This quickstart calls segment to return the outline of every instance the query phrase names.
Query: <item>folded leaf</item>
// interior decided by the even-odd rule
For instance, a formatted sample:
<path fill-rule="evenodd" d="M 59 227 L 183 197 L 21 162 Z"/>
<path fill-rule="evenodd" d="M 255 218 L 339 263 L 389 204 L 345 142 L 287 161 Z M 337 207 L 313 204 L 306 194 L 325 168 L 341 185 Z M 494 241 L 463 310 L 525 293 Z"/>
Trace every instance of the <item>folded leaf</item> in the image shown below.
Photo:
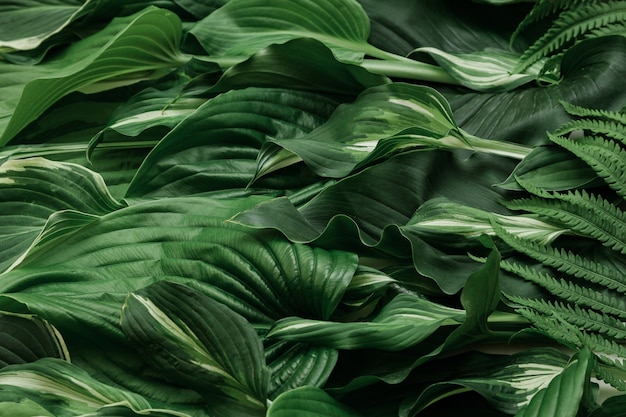
<path fill-rule="evenodd" d="M 77 164 L 56 162 L 40 158 L 30 158 L 18 160 L 8 160 L 0 165 L 0 217 L 4 226 L 0 229 L 0 240 L 3 244 L 0 253 L 0 271 L 3 272 L 18 265 L 36 245 L 43 246 L 92 221 L 98 216 L 117 210 L 124 206 L 112 197 L 101 176 L 94 172 Z"/>
<path fill-rule="evenodd" d="M 122 327 L 137 349 L 145 354 L 148 361 L 155 366 L 155 372 L 198 391 L 212 401 L 235 401 L 254 410 L 264 410 L 268 391 L 269 371 L 265 364 L 262 344 L 255 330 L 243 317 L 205 294 L 185 286 L 166 282 L 161 282 L 129 295 L 125 303 L 121 319 Z"/>
<path fill-rule="evenodd" d="M 36 316 L 0 313 L 0 339 L 2 343 L 0 347 L 0 369 L 8 365 L 31 362 L 44 357 L 54 357 L 69 360 L 69 353 L 62 337 L 56 328 L 46 321 Z"/>
<path fill-rule="evenodd" d="M 28 124 L 33 121 L 55 102 L 64 96 L 74 91 L 93 92 L 104 90 L 160 75 L 169 68 L 181 65 L 181 58 L 178 46 L 181 35 L 181 22 L 174 13 L 156 8 L 148 8 L 132 16 L 116 19 L 103 30 L 79 42 L 74 43 L 53 60 L 26 70 L 23 66 L 8 64 L 0 66 L 2 100 L 0 104 L 0 145 L 5 145 Z"/>
<path fill-rule="evenodd" d="M 297 414 L 300 417 L 359 417 L 360 415 L 341 403 L 319 388 L 309 387 L 303 387 L 285 393 L 278 397 L 272 404 L 268 411 L 267 417 L 289 417 Z"/>

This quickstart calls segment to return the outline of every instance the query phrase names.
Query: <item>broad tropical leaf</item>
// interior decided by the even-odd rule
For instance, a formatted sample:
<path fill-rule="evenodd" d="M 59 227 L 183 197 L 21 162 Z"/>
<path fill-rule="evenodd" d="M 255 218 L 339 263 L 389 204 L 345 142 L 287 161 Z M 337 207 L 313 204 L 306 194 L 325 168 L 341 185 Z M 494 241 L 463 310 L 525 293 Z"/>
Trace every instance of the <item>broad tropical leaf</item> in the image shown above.
<path fill-rule="evenodd" d="M 123 330 L 138 350 L 144 354 L 149 362 L 155 366 L 155 371 L 192 389 L 197 390 L 211 402 L 239 402 L 238 406 L 251 409 L 250 414 L 255 415 L 265 409 L 269 380 L 269 370 L 266 366 L 261 341 L 254 328 L 243 317 L 205 294 L 184 286 L 163 281 L 129 295 L 125 303 L 121 319 Z"/>
<path fill-rule="evenodd" d="M 0 369 L 8 365 L 33 362 L 39 358 L 52 357 L 69 360 L 69 353 L 62 337 L 56 328 L 46 321 L 36 316 L 30 315 L 21 315 L 6 313 L 0 313 L 0 362 Z"/>
<path fill-rule="evenodd" d="M 573 417 L 577 416 L 584 393 L 590 389 L 590 383 L 589 379 L 591 370 L 594 362 L 592 353 L 587 349 L 583 349 L 577 355 L 568 365 L 565 369 L 550 382 L 547 387 L 538 392 L 531 400 L 529 404 L 517 413 L 515 417 L 529 417 L 534 416 L 557 415 L 565 417 Z M 561 400 L 565 397 L 568 400 Z"/>
<path fill-rule="evenodd" d="M 99 215 L 105 215 L 124 206 L 111 196 L 101 176 L 94 172 L 77 164 L 56 162 L 40 158 L 6 160 L 0 166 L 0 215 L 3 225 L 0 231 L 0 273 L 13 268 L 26 256 L 33 246 L 47 246 L 67 233 L 92 221 Z"/>
<path fill-rule="evenodd" d="M 267 413 L 267 417 L 287 417 L 297 415 L 303 417 L 359 417 L 360 415 L 338 401 L 322 390 L 314 387 L 303 387 L 282 394 L 273 402 Z"/>
<path fill-rule="evenodd" d="M 7 64 L 0 67 L 3 82 L 0 82 L 0 91 L 3 97 L 0 108 L 0 145 L 5 145 L 27 125 L 39 116 L 56 101 L 73 91 L 92 92 L 105 90 L 161 75 L 170 68 L 181 65 L 183 59 L 177 47 L 182 33 L 180 20 L 174 13 L 156 8 L 148 8 L 132 16 L 116 19 L 104 30 L 70 46 L 54 59 L 26 71 L 22 66 Z"/>

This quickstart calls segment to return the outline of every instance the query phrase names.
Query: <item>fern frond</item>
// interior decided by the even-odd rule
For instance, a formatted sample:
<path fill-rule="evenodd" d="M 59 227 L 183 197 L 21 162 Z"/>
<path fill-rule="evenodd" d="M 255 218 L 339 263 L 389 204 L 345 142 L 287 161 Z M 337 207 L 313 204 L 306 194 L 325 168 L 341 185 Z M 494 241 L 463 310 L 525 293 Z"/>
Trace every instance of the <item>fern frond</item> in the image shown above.
<path fill-rule="evenodd" d="M 596 355 L 598 361 L 622 370 L 626 370 L 626 365 L 623 360 L 626 358 L 626 348 L 615 341 L 607 339 L 598 334 L 583 332 L 581 332 L 581 339 L 585 345 L 589 347 Z"/>
<path fill-rule="evenodd" d="M 602 363 L 596 362 L 594 368 L 595 376 L 599 379 L 604 381 L 610 385 L 618 390 L 622 391 L 626 391 L 626 375 L 622 375 L 625 373 L 621 369 L 614 365 L 609 365 Z"/>
<path fill-rule="evenodd" d="M 602 264 L 580 256 L 561 248 L 556 248 L 549 245 L 545 245 L 515 236 L 498 227 L 494 227 L 497 236 L 502 239 L 504 243 L 517 251 L 530 257 L 538 261 L 547 266 L 554 268 L 558 271 L 605 287 L 620 293 L 626 293 L 626 277 L 620 274 L 614 269 Z"/>
<path fill-rule="evenodd" d="M 552 133 L 555 135 L 560 136 L 566 136 L 570 133 L 579 130 L 584 130 L 591 131 L 596 135 L 600 134 L 619 141 L 626 144 L 626 124 L 610 121 L 590 119 L 585 118 L 572 121 L 563 125 Z"/>
<path fill-rule="evenodd" d="M 626 253 L 626 227 L 623 219 L 624 213 L 613 205 L 613 210 L 606 206 L 592 205 L 579 201 L 571 201 L 540 198 L 534 196 L 529 198 L 519 199 L 504 203 L 507 208 L 514 210 L 525 210 L 549 218 L 552 223 L 558 222 L 581 236 L 597 240 L 605 246 L 623 254 Z"/>
<path fill-rule="evenodd" d="M 585 2 L 570 10 L 563 11 L 553 23 L 549 30 L 523 53 L 519 63 L 514 72 L 521 72 L 539 60 L 562 48 L 569 42 L 574 41 L 581 36 L 599 28 L 607 26 L 626 19 L 626 1 L 608 1 L 606 2 Z"/>
<path fill-rule="evenodd" d="M 554 316 L 548 316 L 538 312 L 531 308 L 520 308 L 515 311 L 534 325 L 536 329 L 547 336 L 563 344 L 572 348 L 582 348 L 583 346 L 580 341 L 579 332 L 575 327 L 563 322 Z"/>
<path fill-rule="evenodd" d="M 579 106 L 568 103 L 564 101 L 560 101 L 560 103 L 568 114 L 574 116 L 595 118 L 601 120 L 613 121 L 619 123 L 626 125 L 626 113 L 617 112 L 601 109 L 592 109 Z"/>
<path fill-rule="evenodd" d="M 531 10 L 519 24 L 511 36 L 510 41 L 510 45 L 512 46 L 514 42 L 524 29 L 525 29 L 532 24 L 537 22 L 560 11 L 576 7 L 582 3 L 591 3 L 597 1 L 595 0 L 538 0 Z"/>
<path fill-rule="evenodd" d="M 626 319 L 626 301 L 622 298 L 605 294 L 590 288 L 581 286 L 564 279 L 559 279 L 545 273 L 532 269 L 528 266 L 513 262 L 502 260 L 500 266 L 503 270 L 513 273 L 544 288 L 555 296 L 572 303 L 587 306 L 605 314 L 615 316 L 621 319 Z"/>
<path fill-rule="evenodd" d="M 577 328 L 584 329 L 589 332 L 594 332 L 617 341 L 622 342 L 626 340 L 626 323 L 611 316 L 588 309 L 583 309 L 576 305 L 572 305 L 561 302 L 551 302 L 539 299 L 531 299 L 515 296 L 507 296 L 512 301 L 526 308 L 531 308 L 540 313 L 548 316 L 553 315 L 557 315 Z"/>
<path fill-rule="evenodd" d="M 568 150 L 588 164 L 606 183 L 622 197 L 626 199 L 626 171 L 624 168 L 626 165 L 626 151 L 616 142 L 598 137 L 590 136 L 586 136 L 577 140 L 570 140 L 560 136 L 548 134 L 550 140 Z"/>
<path fill-rule="evenodd" d="M 626 36 L 626 22 L 617 22 L 598 28 L 594 29 L 588 32 L 583 38 L 583 40 L 596 38 L 610 36 Z"/>

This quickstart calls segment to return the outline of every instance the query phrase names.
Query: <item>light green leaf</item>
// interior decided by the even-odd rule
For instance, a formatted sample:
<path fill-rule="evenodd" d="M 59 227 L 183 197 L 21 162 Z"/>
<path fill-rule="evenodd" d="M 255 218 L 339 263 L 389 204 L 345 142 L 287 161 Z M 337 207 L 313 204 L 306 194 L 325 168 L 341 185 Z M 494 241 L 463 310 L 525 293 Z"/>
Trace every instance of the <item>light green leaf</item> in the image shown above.
<path fill-rule="evenodd" d="M 307 135 L 299 138 L 279 138 L 270 140 L 281 148 L 266 145 L 259 156 L 256 178 L 302 160 L 320 176 L 339 178 L 345 176 L 366 160 L 381 140 L 411 128 L 411 133 L 431 139 L 444 141 L 448 139 L 463 142 L 463 135 L 456 126 L 450 109 L 445 99 L 434 89 L 422 86 L 400 83 L 393 83 L 366 89 L 353 103 L 340 105 L 327 122 Z"/>
<path fill-rule="evenodd" d="M 521 55 L 507 51 L 491 50 L 468 53 L 449 53 L 433 47 L 418 47 L 414 52 L 428 53 L 438 64 L 463 85 L 474 90 L 484 92 L 504 92 L 512 90 L 537 79 L 544 63 L 542 60 L 519 74 L 514 72 Z"/>
<path fill-rule="evenodd" d="M 94 6 L 95 1 L 87 0 L 83 2 L 72 0 L 20 0 L 0 5 L 0 49 L 4 47 L 16 50 L 29 50 L 40 46 L 42 42 L 61 31 L 74 21 L 87 14 Z"/>
<path fill-rule="evenodd" d="M 264 200 L 264 197 L 218 199 L 190 197 L 186 198 L 149 201 L 118 210 L 84 226 L 57 244 L 26 258 L 20 266 L 5 274 L 0 279 L 1 305 L 11 305 L 11 300 L 24 304 L 65 331 L 78 335 L 93 326 L 109 337 L 120 337 L 118 309 L 126 294 L 163 279 L 189 283 L 226 305 L 256 324 L 269 324 L 279 318 L 291 315 L 327 319 L 335 309 L 356 268 L 357 258 L 355 254 L 292 244 L 276 234 L 259 232 L 224 223 L 225 219 Z"/>
<path fill-rule="evenodd" d="M 155 365 L 155 371 L 198 391 L 212 401 L 235 401 L 245 408 L 264 410 L 268 391 L 269 371 L 265 364 L 262 344 L 255 330 L 243 317 L 205 294 L 185 286 L 166 282 L 161 282 L 129 295 L 125 303 L 121 319 L 122 328 L 137 349 L 145 355 L 149 363 Z"/>
<path fill-rule="evenodd" d="M 69 353 L 62 337 L 58 330 L 48 322 L 36 316 L 30 315 L 22 315 L 0 312 L 0 369 L 8 365 L 32 362 L 42 357 L 54 357 L 69 360 Z"/>
<path fill-rule="evenodd" d="M 181 65 L 182 57 L 178 49 L 182 29 L 180 21 L 174 13 L 156 8 L 148 8 L 132 16 L 116 19 L 103 30 L 79 42 L 73 44 L 52 60 L 44 64 L 26 70 L 22 66 L 7 64 L 0 65 L 0 89 L 3 99 L 0 103 L 0 145 L 5 145 L 27 125 L 39 116 L 56 101 L 73 91 L 95 92 L 109 89 L 162 75 L 169 68 Z"/>
<path fill-rule="evenodd" d="M 0 386 L 4 392 L 9 392 L 16 397 L 27 399 L 40 405 L 54 415 L 81 415 L 89 413 L 94 413 L 105 406 L 116 404 L 135 411 L 147 411 L 153 408 L 149 401 L 137 394 L 98 381 L 79 368 L 67 362 L 53 358 L 44 358 L 32 363 L 8 366 L 0 370 Z"/>
<path fill-rule="evenodd" d="M 377 349 L 395 351 L 401 350 L 415 345 L 426 338 L 443 325 L 454 325 L 463 322 L 465 315 L 464 311 L 447 307 L 430 301 L 422 297 L 406 294 L 400 294 L 395 297 L 373 318 L 369 321 L 343 323 L 336 322 L 290 318 L 279 320 L 270 330 L 267 337 L 285 340 L 303 341 L 341 349 Z"/>
<path fill-rule="evenodd" d="M 528 405 L 520 410 L 515 417 L 553 416 L 572 417 L 577 416 L 584 393 L 590 389 L 590 374 L 594 362 L 592 353 L 587 349 L 583 349 L 576 356 L 560 374 L 553 378 L 547 387 L 541 390 L 533 397 Z"/>
<path fill-rule="evenodd" d="M 0 271 L 5 272 L 19 264 L 36 245 L 44 246 L 50 244 L 72 230 L 80 227 L 101 215 L 117 210 L 124 206 L 111 196 L 101 176 L 94 172 L 77 164 L 56 162 L 40 158 L 30 158 L 18 160 L 6 160 L 0 167 L 0 216 L 4 225 L 0 230 L 0 241 L 2 245 L 0 252 Z"/>
<path fill-rule="evenodd" d="M 369 32 L 369 18 L 355 0 L 323 0 L 314 2 L 310 0 L 283 0 L 270 3 L 259 0 L 231 0 L 198 23 L 189 31 L 201 44 L 211 57 L 246 57 L 271 44 L 282 43 L 295 38 L 306 37 L 315 38 L 330 47 L 338 58 L 350 61 L 360 61 L 364 52 L 358 50 L 366 46 Z"/>
<path fill-rule="evenodd" d="M 418 415 L 422 411 L 433 404 L 452 395 L 469 390 L 476 391 L 502 412 L 512 414 L 528 404 L 534 395 L 540 390 L 546 388 L 551 381 L 564 370 L 568 363 L 568 356 L 553 348 L 534 348 L 510 355 L 490 355 L 471 365 L 472 369 L 463 373 L 469 373 L 460 378 L 431 385 L 414 398 L 405 400 L 401 408 L 400 415 L 404 417 Z"/>
<path fill-rule="evenodd" d="M 324 391 L 318 388 L 312 387 L 302 387 L 282 394 L 273 402 L 267 413 L 267 417 L 289 417 L 297 415 L 300 417 L 359 417 L 360 415 L 339 402 Z"/>

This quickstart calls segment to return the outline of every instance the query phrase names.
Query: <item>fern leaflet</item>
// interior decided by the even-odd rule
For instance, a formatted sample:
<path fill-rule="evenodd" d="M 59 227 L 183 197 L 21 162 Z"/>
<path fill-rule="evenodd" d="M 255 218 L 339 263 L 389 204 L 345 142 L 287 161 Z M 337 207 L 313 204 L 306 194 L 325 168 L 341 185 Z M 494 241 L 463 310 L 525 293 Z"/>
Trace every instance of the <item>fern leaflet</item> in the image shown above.
<path fill-rule="evenodd" d="M 578 140 L 570 140 L 560 136 L 548 134 L 549 139 L 573 153 L 585 162 L 614 190 L 622 197 L 626 199 L 626 170 L 623 169 L 626 165 L 626 153 L 618 143 L 595 136 L 584 137 Z"/>
<path fill-rule="evenodd" d="M 539 299 L 530 299 L 510 295 L 506 296 L 512 301 L 526 308 L 530 308 L 546 316 L 557 315 L 574 326 L 598 333 L 620 342 L 626 341 L 626 323 L 611 316 L 588 309 L 583 309 L 576 305 L 572 305 L 561 302 L 551 302 Z"/>
<path fill-rule="evenodd" d="M 602 264 L 582 257 L 564 249 L 555 248 L 549 245 L 544 245 L 512 235 L 500 227 L 494 226 L 497 236 L 513 249 L 563 273 L 603 286 L 621 293 L 626 293 L 626 277 L 620 275 L 617 271 Z"/>
<path fill-rule="evenodd" d="M 574 116 L 595 118 L 600 120 L 613 121 L 622 124 L 626 124 L 626 114 L 619 112 L 613 112 L 608 110 L 598 109 L 592 109 L 574 105 L 560 100 L 560 103 L 568 114 Z"/>
<path fill-rule="evenodd" d="M 564 279 L 558 279 L 547 274 L 518 263 L 502 260 L 500 267 L 506 271 L 511 272 L 527 280 L 535 283 L 541 286 L 556 296 L 573 303 L 593 308 L 603 313 L 621 318 L 626 319 L 626 300 L 603 293 L 591 288 L 581 286 Z"/>
<path fill-rule="evenodd" d="M 591 208 L 578 202 L 572 202 L 560 200 L 550 200 L 534 197 L 514 200 L 505 204 L 508 208 L 515 210 L 525 210 L 549 218 L 553 222 L 558 222 L 576 233 L 582 236 L 600 241 L 603 245 L 623 254 L 626 253 L 626 229 L 623 222 L 616 222 L 616 217 L 608 214 L 602 208 L 596 207 Z"/>
<path fill-rule="evenodd" d="M 584 2 L 574 9 L 563 11 L 553 23 L 549 30 L 523 53 L 515 72 L 522 72 L 534 63 L 560 49 L 573 40 L 575 44 L 578 37 L 596 29 L 626 20 L 626 1 L 609 1 L 607 2 Z"/>
<path fill-rule="evenodd" d="M 579 130 L 583 130 L 592 131 L 598 134 L 602 134 L 608 137 L 619 141 L 626 144 L 626 124 L 610 121 L 590 119 L 585 118 L 572 121 L 562 126 L 553 133 L 554 135 L 565 136 L 570 133 Z"/>
<path fill-rule="evenodd" d="M 513 33 L 510 39 L 510 45 L 512 46 L 514 42 L 524 29 L 533 24 L 543 19 L 560 11 L 570 9 L 577 6 L 582 3 L 591 3 L 596 1 L 594 0 L 538 0 L 530 11 L 520 23 Z"/>

